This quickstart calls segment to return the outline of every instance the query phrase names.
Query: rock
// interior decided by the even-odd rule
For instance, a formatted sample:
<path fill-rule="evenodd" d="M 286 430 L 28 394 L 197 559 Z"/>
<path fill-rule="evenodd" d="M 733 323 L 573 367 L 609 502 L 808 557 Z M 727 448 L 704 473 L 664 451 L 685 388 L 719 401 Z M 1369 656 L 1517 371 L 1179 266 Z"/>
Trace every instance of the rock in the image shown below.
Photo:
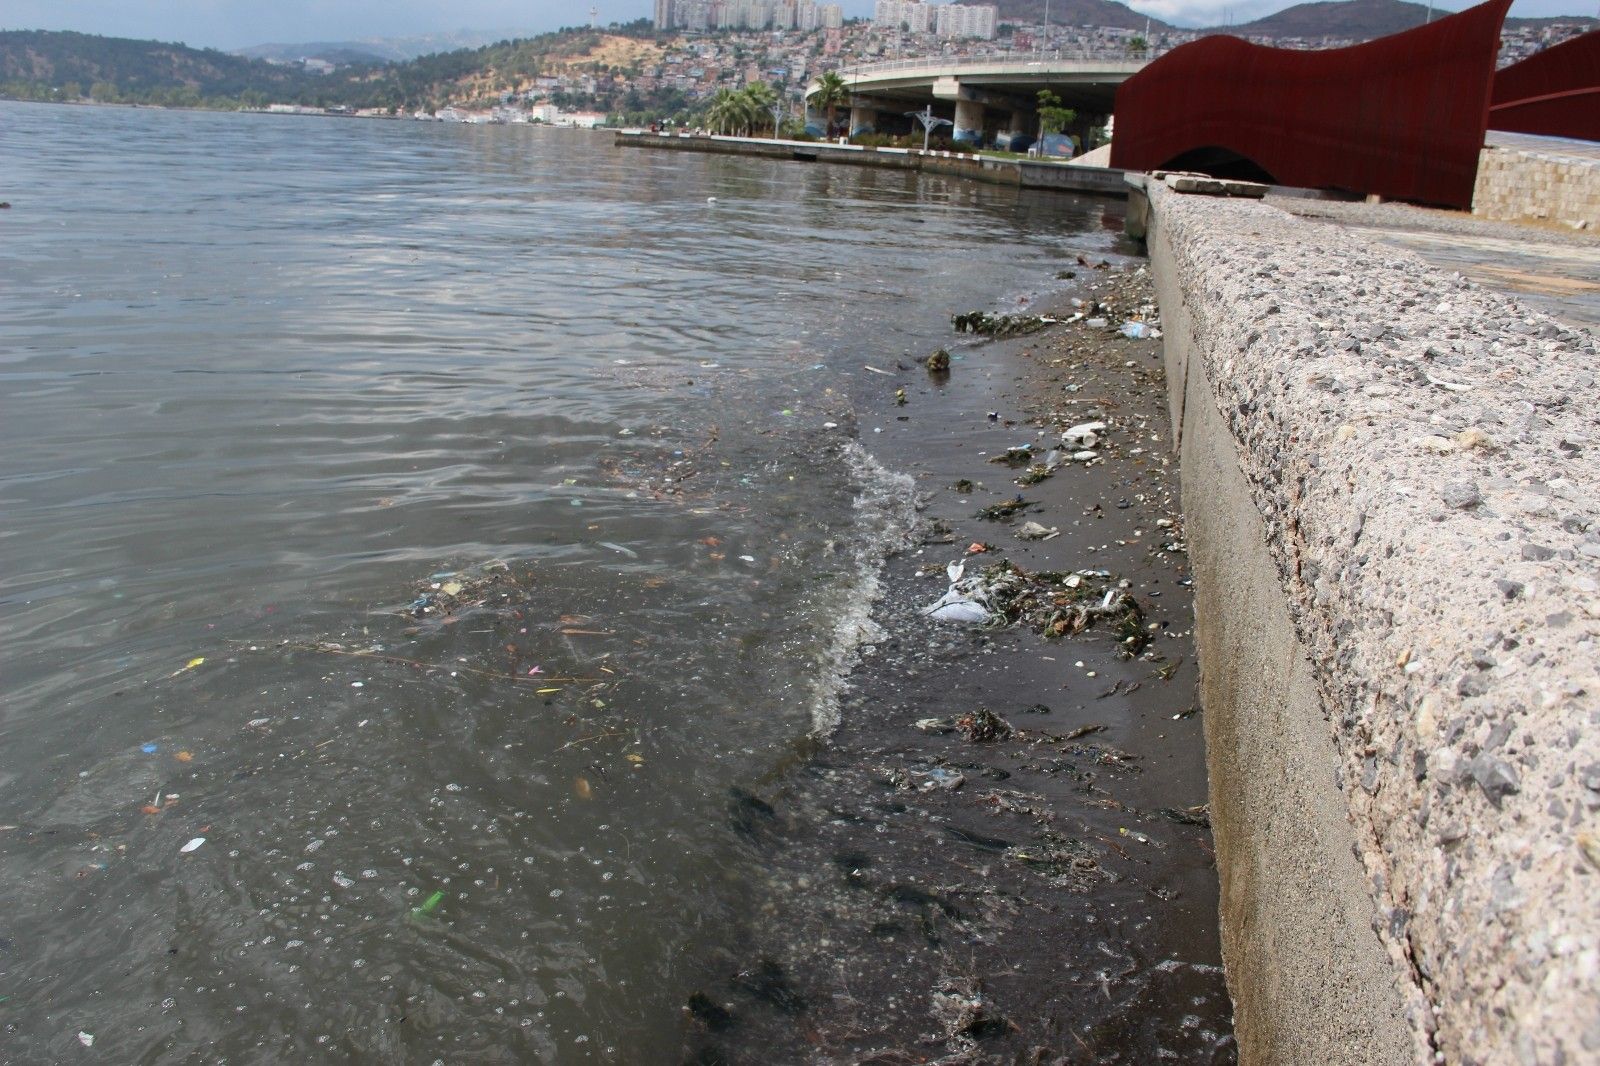
<path fill-rule="evenodd" d="M 1546 561 L 1554 557 L 1554 551 L 1548 547 L 1530 542 L 1523 545 L 1521 554 L 1524 560 L 1533 561 Z"/>
<path fill-rule="evenodd" d="M 1592 791 L 1600 792 L 1600 763 L 1595 763 L 1585 768 L 1580 775 L 1580 780 L 1584 787 Z"/>
<path fill-rule="evenodd" d="M 1504 760 L 1488 754 L 1480 754 L 1471 760 L 1467 767 L 1469 773 L 1492 802 L 1498 807 L 1506 795 L 1514 794 L 1520 791 L 1520 780 L 1514 768 Z"/>
<path fill-rule="evenodd" d="M 928 356 L 926 363 L 926 369 L 931 373 L 941 373 L 950 371 L 950 355 L 947 350 L 940 348 Z"/>
<path fill-rule="evenodd" d="M 1454 509 L 1468 509 L 1478 506 L 1482 501 L 1482 497 L 1476 484 L 1472 482 L 1452 482 L 1445 484 L 1441 490 L 1441 497 L 1446 505 Z"/>

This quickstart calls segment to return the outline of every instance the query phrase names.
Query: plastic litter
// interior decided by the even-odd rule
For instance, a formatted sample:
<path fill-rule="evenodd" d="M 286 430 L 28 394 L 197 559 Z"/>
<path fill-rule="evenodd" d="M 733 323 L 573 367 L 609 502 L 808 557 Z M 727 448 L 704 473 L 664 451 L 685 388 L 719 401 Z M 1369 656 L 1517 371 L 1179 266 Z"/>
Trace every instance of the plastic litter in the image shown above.
<path fill-rule="evenodd" d="M 1046 527 L 1036 522 L 1030 521 L 1023 524 L 1015 533 L 1018 538 L 1028 540 L 1046 540 L 1051 539 L 1059 535 L 1059 529 L 1055 527 Z"/>
<path fill-rule="evenodd" d="M 947 592 L 936 602 L 923 609 L 922 614 L 937 621 L 973 624 L 986 624 L 993 614 L 982 598 L 983 578 L 965 579 L 965 563 L 953 562 L 947 566 L 946 572 L 950 582 Z"/>
<path fill-rule="evenodd" d="M 959 599 L 948 602 L 935 604 L 924 611 L 927 616 L 938 621 L 983 624 L 989 619 L 990 611 L 975 601 Z"/>
<path fill-rule="evenodd" d="M 77 1032 L 77 1038 L 81 1045 L 87 1048 L 92 1047 L 95 1041 L 95 1035 L 84 1031 Z"/>
<path fill-rule="evenodd" d="M 432 914 L 445 899 L 446 895 L 445 891 L 435 891 L 420 905 L 412 909 L 411 914 L 417 917 L 423 917 Z"/>
<path fill-rule="evenodd" d="M 1063 447 L 1070 448 L 1092 448 L 1099 441 L 1099 435 L 1107 430 L 1107 424 L 1103 421 L 1092 421 L 1072 426 L 1062 432 Z"/>
<path fill-rule="evenodd" d="M 1137 321 L 1127 321 L 1119 329 L 1119 333 L 1123 336 L 1130 339 L 1144 339 L 1149 336 L 1150 328 L 1146 323 Z"/>
<path fill-rule="evenodd" d="M 180 848 L 180 853 L 186 854 L 191 853 L 199 849 L 206 841 L 206 837 L 195 837 L 190 840 Z"/>
<path fill-rule="evenodd" d="M 597 542 L 600 546 L 616 552 L 629 558 L 638 559 L 640 554 L 622 545 L 611 542 Z"/>

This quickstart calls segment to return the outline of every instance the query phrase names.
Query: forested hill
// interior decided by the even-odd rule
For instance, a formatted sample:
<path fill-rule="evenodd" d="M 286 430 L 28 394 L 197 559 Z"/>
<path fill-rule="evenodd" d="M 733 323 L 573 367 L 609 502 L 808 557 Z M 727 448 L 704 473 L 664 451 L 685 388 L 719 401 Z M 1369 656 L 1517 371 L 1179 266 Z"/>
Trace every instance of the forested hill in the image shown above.
<path fill-rule="evenodd" d="M 565 29 L 528 38 L 421 57 L 407 62 L 358 64 L 320 75 L 295 64 L 279 64 L 175 44 L 49 31 L 0 31 L 0 97 L 40 100 L 91 98 L 97 101 L 228 107 L 276 102 L 363 108 L 430 109 L 447 103 L 491 99 L 503 91 L 526 91 L 540 75 L 580 71 L 602 77 L 612 72 L 630 75 L 658 57 L 662 50 L 647 20 L 605 30 Z"/>
<path fill-rule="evenodd" d="M 1000 18 L 1020 21 L 1043 22 L 1048 14 L 1050 24 L 1058 26 L 1109 27 L 1140 31 L 1165 32 L 1174 28 L 1160 19 L 1142 14 L 1115 0 L 1051 0 L 1047 5 L 1046 0 L 998 0 Z"/>
<path fill-rule="evenodd" d="M 73 32 L 37 31 L 0 31 L 0 95 L 49 98 L 42 90 L 55 90 L 56 98 L 71 98 L 92 93 L 96 99 L 178 104 L 197 103 L 209 98 L 244 100 L 257 95 L 261 100 L 299 93 L 313 78 L 301 69 L 178 44 L 97 36 Z"/>
<path fill-rule="evenodd" d="M 1433 9 L 1411 0 L 1321 0 L 1297 4 L 1255 21 L 1227 27 L 1215 27 L 1212 32 L 1225 32 L 1242 36 L 1309 39 L 1334 38 L 1369 40 L 1421 26 L 1429 20 L 1452 13 L 1444 8 Z M 1578 15 L 1551 19 L 1505 19 L 1506 29 L 1513 29 L 1557 23 L 1585 23 L 1595 21 Z"/>

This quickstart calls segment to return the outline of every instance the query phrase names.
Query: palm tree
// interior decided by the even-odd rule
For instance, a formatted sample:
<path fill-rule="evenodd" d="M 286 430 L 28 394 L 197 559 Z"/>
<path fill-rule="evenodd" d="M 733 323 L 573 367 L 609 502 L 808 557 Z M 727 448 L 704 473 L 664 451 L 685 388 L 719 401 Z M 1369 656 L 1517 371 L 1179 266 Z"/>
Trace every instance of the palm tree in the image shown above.
<path fill-rule="evenodd" d="M 849 88 L 843 78 L 835 71 L 827 71 L 819 77 L 816 88 L 809 97 L 814 107 L 826 108 L 828 118 L 827 136 L 833 136 L 836 124 L 836 112 L 838 107 L 847 103 L 850 96 Z"/>
<path fill-rule="evenodd" d="M 725 88 L 719 90 L 709 103 L 705 115 L 706 124 L 717 133 L 728 134 L 735 131 L 744 123 L 745 117 L 741 95 Z"/>
<path fill-rule="evenodd" d="M 752 129 L 765 124 L 772 115 L 774 106 L 778 103 L 778 92 L 767 82 L 755 82 L 746 86 L 743 91 L 749 124 Z M 774 138 L 777 134 L 776 124 L 774 120 Z"/>

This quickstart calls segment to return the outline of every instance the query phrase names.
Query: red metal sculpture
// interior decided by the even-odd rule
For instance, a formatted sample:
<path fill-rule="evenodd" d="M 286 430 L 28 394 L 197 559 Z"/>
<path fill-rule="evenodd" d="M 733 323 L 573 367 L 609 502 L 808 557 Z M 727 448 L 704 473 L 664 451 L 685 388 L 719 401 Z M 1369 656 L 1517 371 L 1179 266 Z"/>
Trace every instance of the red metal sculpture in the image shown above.
<path fill-rule="evenodd" d="M 1140 170 L 1161 168 L 1197 170 L 1224 176 L 1252 176 L 1291 186 L 1337 189 L 1469 209 L 1486 124 L 1500 28 L 1511 0 L 1491 1 L 1418 28 L 1356 46 L 1322 51 L 1292 51 L 1258 46 L 1230 36 L 1205 37 L 1157 59 L 1118 88 L 1111 166 Z"/>
<path fill-rule="evenodd" d="M 1550 48 L 1502 70 L 1494 78 L 1489 117 L 1489 129 L 1568 137 L 1600 141 L 1600 31 L 1593 31 Z"/>

